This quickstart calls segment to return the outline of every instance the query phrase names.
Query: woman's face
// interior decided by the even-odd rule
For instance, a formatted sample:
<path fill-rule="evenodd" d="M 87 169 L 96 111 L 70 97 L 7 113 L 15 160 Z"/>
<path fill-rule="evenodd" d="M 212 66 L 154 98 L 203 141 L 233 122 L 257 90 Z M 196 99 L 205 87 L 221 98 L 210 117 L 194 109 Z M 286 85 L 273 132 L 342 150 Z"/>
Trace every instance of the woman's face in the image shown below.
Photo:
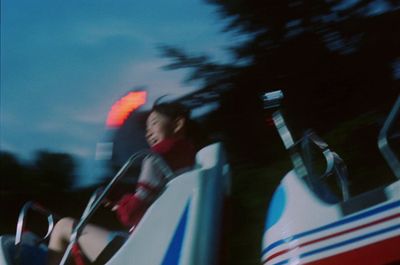
<path fill-rule="evenodd" d="M 152 112 L 151 112 L 147 120 L 146 125 L 146 137 L 147 141 L 150 146 L 153 146 L 159 143 L 166 138 L 174 135 L 175 123 L 173 120 L 162 114 L 155 111 L 154 111 Z"/>

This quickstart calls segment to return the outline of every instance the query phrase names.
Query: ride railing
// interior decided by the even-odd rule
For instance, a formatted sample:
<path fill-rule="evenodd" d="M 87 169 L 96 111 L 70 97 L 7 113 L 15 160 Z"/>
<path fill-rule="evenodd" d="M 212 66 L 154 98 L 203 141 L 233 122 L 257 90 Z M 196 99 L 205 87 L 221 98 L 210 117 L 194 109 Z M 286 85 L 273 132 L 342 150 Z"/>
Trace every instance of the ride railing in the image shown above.
<path fill-rule="evenodd" d="M 23 240 L 23 234 L 27 229 L 27 221 L 29 213 L 34 212 L 38 213 L 42 216 L 46 217 L 47 221 L 47 230 L 44 236 L 40 237 L 34 237 L 33 244 L 38 246 L 44 242 L 48 239 L 54 227 L 55 223 L 59 218 L 55 215 L 39 204 L 35 202 L 29 201 L 24 204 L 20 211 L 18 219 L 17 224 L 15 239 L 15 264 L 20 264 L 20 258 Z"/>
<path fill-rule="evenodd" d="M 378 139 L 378 146 L 381 152 L 387 163 L 397 178 L 400 179 L 400 165 L 399 158 L 392 149 L 390 145 L 390 141 L 399 141 L 400 139 L 400 95 L 396 101 L 385 122 L 379 134 Z"/>
<path fill-rule="evenodd" d="M 338 201 L 346 201 L 350 199 L 348 176 L 347 167 L 342 158 L 335 152 L 330 149 L 327 143 L 322 140 L 314 131 L 308 130 L 304 135 L 300 141 L 301 150 L 304 158 L 304 164 L 306 168 L 307 175 L 303 177 L 307 180 L 308 184 L 318 196 L 327 202 L 334 203 Z M 317 147 L 318 152 L 322 152 L 326 165 L 324 172 L 320 175 L 315 169 L 312 148 Z M 340 195 L 340 199 L 337 198 L 337 195 L 332 192 L 328 184 L 326 184 L 329 178 L 334 178 L 336 185 L 339 189 Z"/>
<path fill-rule="evenodd" d="M 143 150 L 145 151 L 140 151 L 132 155 L 116 174 L 105 188 L 101 187 L 96 190 L 92 195 L 79 220 L 73 229 L 70 238 L 69 243 L 59 264 L 62 265 L 67 264 L 69 258 L 71 254 L 74 244 L 76 244 L 85 226 L 96 211 L 103 203 L 105 201 L 106 197 L 118 181 L 122 179 L 126 174 L 131 166 L 147 157 L 151 156 L 154 160 L 155 165 L 159 168 L 161 172 L 165 177 L 165 184 L 176 176 L 174 173 L 162 158 L 158 155 L 153 153 L 149 150 Z M 19 255 L 18 250 L 22 242 L 22 236 L 25 229 L 27 213 L 30 210 L 34 210 L 48 217 L 48 228 L 46 233 L 39 243 L 48 239 L 54 227 L 57 217 L 49 211 L 35 202 L 27 202 L 20 211 L 17 227 L 15 243 L 17 249 L 16 254 L 16 261 Z M 130 231 L 134 228 L 132 227 Z"/>
<path fill-rule="evenodd" d="M 350 198 L 349 187 L 347 177 L 347 168 L 344 162 L 338 154 L 329 149 L 328 144 L 318 137 L 316 133 L 310 130 L 306 131 L 301 139 L 296 141 L 293 136 L 288 127 L 280 108 L 284 97 L 281 90 L 267 93 L 263 95 L 264 109 L 279 109 L 272 113 L 272 118 L 276 128 L 285 148 L 289 153 L 292 164 L 297 176 L 304 180 L 312 191 L 321 199 L 329 203 L 333 203 L 339 201 L 345 201 Z M 326 164 L 326 168 L 322 174 L 318 174 L 314 167 L 312 154 L 310 150 L 315 147 L 324 157 Z M 330 191 L 330 187 L 325 183 L 328 177 L 336 177 L 335 179 L 340 191 L 340 199 Z"/>

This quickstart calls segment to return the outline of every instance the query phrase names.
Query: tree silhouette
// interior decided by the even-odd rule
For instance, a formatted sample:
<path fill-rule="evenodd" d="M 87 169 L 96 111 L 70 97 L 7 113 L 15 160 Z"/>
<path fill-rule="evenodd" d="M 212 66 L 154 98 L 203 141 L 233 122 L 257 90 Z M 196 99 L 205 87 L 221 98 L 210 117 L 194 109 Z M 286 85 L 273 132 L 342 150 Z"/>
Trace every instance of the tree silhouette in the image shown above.
<path fill-rule="evenodd" d="M 31 192 L 41 190 L 43 191 L 56 190 L 60 191 L 69 189 L 72 185 L 76 177 L 76 163 L 72 156 L 68 154 L 58 153 L 54 153 L 46 151 L 38 151 L 32 161 L 28 162 L 20 162 L 16 155 L 9 152 L 0 152 L 0 173 L 2 177 L 1 186 L 1 191 L 14 192 Z"/>
<path fill-rule="evenodd" d="M 190 55 L 178 48 L 167 46 L 161 47 L 164 56 L 173 60 L 166 69 L 188 68 L 192 70 L 186 81 L 201 81 L 203 88 L 219 91 L 229 88 L 234 96 L 237 105 L 239 101 L 243 112 L 246 107 L 252 108 L 262 92 L 278 89 L 283 90 L 295 121 L 305 127 L 312 127 L 324 130 L 331 128 L 338 122 L 351 118 L 371 108 L 383 109 L 392 103 L 399 90 L 399 80 L 394 78 L 394 72 L 400 59 L 400 38 L 395 29 L 400 23 L 400 1 L 378 1 L 369 0 L 353 2 L 343 1 L 251 0 L 210 0 L 206 2 L 216 6 L 221 17 L 227 21 L 226 31 L 230 31 L 240 35 L 246 36 L 246 40 L 235 43 L 228 50 L 235 60 L 230 63 L 223 64 L 213 61 L 207 55 Z M 248 96 L 248 104 L 242 100 L 243 95 Z M 230 113 L 236 113 L 233 108 Z"/>
<path fill-rule="evenodd" d="M 0 155 L 0 171 L 2 178 L 1 185 L 1 189 L 2 191 L 14 189 L 20 184 L 23 182 L 22 178 L 25 173 L 25 169 L 23 165 L 19 162 L 16 156 L 11 153 L 7 152 L 1 152 Z"/>
<path fill-rule="evenodd" d="M 39 176 L 40 182 L 40 186 L 46 189 L 51 188 L 59 190 L 66 189 L 70 188 L 75 178 L 75 173 L 76 165 L 74 159 L 70 155 L 61 153 L 53 153 L 46 151 L 39 151 L 36 155 L 33 164 L 33 168 L 36 175 Z"/>
<path fill-rule="evenodd" d="M 380 113 L 388 110 L 399 93 L 400 36 L 397 29 L 400 24 L 400 0 L 379 1 L 367 0 L 351 1 L 307 0 L 207 0 L 210 4 L 215 5 L 220 15 L 228 23 L 224 30 L 241 36 L 227 49 L 233 60 L 223 64 L 206 55 L 193 54 L 173 46 L 161 46 L 162 55 L 172 60 L 166 69 L 188 68 L 190 72 L 185 82 L 198 82 L 204 90 L 210 90 L 222 94 L 221 105 L 216 122 L 227 137 L 228 153 L 242 160 L 258 161 L 263 160 L 270 165 L 258 174 L 254 167 L 250 170 L 242 170 L 242 166 L 233 165 L 233 225 L 235 229 L 231 241 L 230 264 L 260 264 L 259 252 L 266 204 L 284 171 L 279 171 L 285 161 L 280 154 L 281 142 L 274 133 L 266 127 L 260 97 L 264 92 L 280 89 L 285 93 L 284 107 L 291 127 L 298 134 L 304 129 L 312 127 L 320 133 L 332 132 L 330 140 L 344 140 L 340 149 L 333 148 L 342 156 L 341 150 L 349 151 L 344 158 L 349 168 L 352 191 L 359 193 L 386 182 L 392 176 L 383 169 L 384 163 L 375 166 L 380 156 L 376 147 L 376 124 L 366 117 L 368 126 L 360 123 L 359 115 L 368 111 Z M 368 141 L 368 147 L 359 149 Z M 374 168 L 364 169 L 366 165 Z"/>
<path fill-rule="evenodd" d="M 1 177 L 0 188 L 0 210 L 3 214 L 0 220 L 0 234 L 7 233 L 14 233 L 17 219 L 19 211 L 24 203 L 28 201 L 34 201 L 38 202 L 59 214 L 77 214 L 81 209 L 86 201 L 90 191 L 80 191 L 72 192 L 70 188 L 74 181 L 75 175 L 76 164 L 72 156 L 68 154 L 56 153 L 45 151 L 38 151 L 32 161 L 21 161 L 16 155 L 9 152 L 0 152 L 0 173 Z"/>

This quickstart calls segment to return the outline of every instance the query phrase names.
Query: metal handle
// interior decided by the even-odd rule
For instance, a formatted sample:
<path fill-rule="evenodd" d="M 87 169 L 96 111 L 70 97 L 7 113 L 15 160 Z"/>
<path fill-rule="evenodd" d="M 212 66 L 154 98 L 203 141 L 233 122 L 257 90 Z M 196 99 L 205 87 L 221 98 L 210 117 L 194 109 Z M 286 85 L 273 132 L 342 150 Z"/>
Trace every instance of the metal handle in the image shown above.
<path fill-rule="evenodd" d="M 286 124 L 284 117 L 280 111 L 275 111 L 272 116 L 275 126 L 279 134 L 284 145 L 285 149 L 289 151 L 290 157 L 291 160 L 297 175 L 301 178 L 303 178 L 308 174 L 302 157 L 296 149 L 297 144 L 294 140 L 292 135 L 289 129 Z"/>
<path fill-rule="evenodd" d="M 327 163 L 325 171 L 320 178 L 324 178 L 333 174 L 336 173 L 338 184 L 341 190 L 343 200 L 347 200 L 349 197 L 349 191 L 347 177 L 347 168 L 341 158 L 335 153 L 330 150 L 327 143 L 310 130 L 305 135 L 300 141 L 295 142 L 291 133 L 287 126 L 283 116 L 280 111 L 273 112 L 273 120 L 276 127 L 285 147 L 289 152 L 291 160 L 297 175 L 303 179 L 308 179 L 312 178 L 313 172 L 310 161 L 311 157 L 307 152 L 311 142 L 321 150 Z M 302 155 L 298 150 L 298 145 L 301 143 L 303 151 L 306 151 L 306 155 Z"/>
<path fill-rule="evenodd" d="M 330 150 L 328 144 L 321 139 L 317 134 L 310 130 L 311 131 L 307 131 L 302 141 L 302 149 L 306 151 L 305 159 L 306 163 L 305 167 L 310 175 L 313 175 L 311 161 L 311 153 L 307 152 L 309 148 L 311 143 L 318 147 L 321 151 L 326 161 L 326 167 L 325 172 L 318 178 L 322 179 L 326 178 L 334 174 L 337 178 L 336 179 L 341 191 L 342 198 L 344 201 L 349 199 L 350 195 L 348 186 L 347 173 L 347 168 L 342 158 L 336 153 Z"/>
<path fill-rule="evenodd" d="M 325 171 L 321 176 L 323 178 L 336 173 L 338 185 L 340 186 L 343 200 L 347 200 L 349 197 L 349 193 L 347 177 L 347 168 L 341 158 L 335 153 L 330 150 L 327 143 L 326 143 L 312 131 L 308 131 L 303 138 L 296 142 L 293 137 L 286 123 L 282 113 L 278 110 L 273 113 L 272 116 L 275 126 L 280 136 L 285 148 L 289 151 L 290 157 L 296 173 L 301 179 L 310 179 L 313 172 L 309 160 L 311 157 L 300 153 L 298 149 L 299 144 L 301 144 L 303 149 L 307 151 L 310 142 L 317 146 L 322 152 L 327 163 Z M 265 110 L 275 107 L 279 107 L 280 103 L 283 98 L 283 94 L 281 90 L 276 91 L 264 94 L 263 98 Z M 400 96 L 398 102 L 400 105 Z"/>
<path fill-rule="evenodd" d="M 283 93 L 281 90 L 277 90 L 275 91 L 269 92 L 264 94 L 262 98 L 264 105 L 264 109 L 269 109 L 273 108 L 280 107 L 282 99 L 284 98 Z"/>
<path fill-rule="evenodd" d="M 400 164 L 399 159 L 389 146 L 388 135 L 389 131 L 393 128 L 397 117 L 397 120 L 400 112 L 400 95 L 396 101 L 383 126 L 379 134 L 378 141 L 378 146 L 383 156 L 397 178 L 400 179 Z"/>
<path fill-rule="evenodd" d="M 38 212 L 42 214 L 43 215 L 47 216 L 48 227 L 47 231 L 45 235 L 42 239 L 42 241 L 46 240 L 50 235 L 54 227 L 54 219 L 55 219 L 52 213 L 37 203 L 30 201 L 26 203 L 25 203 L 20 212 L 17 224 L 15 243 L 15 245 L 19 245 L 21 243 L 22 239 L 22 234 L 24 230 L 26 223 L 26 217 L 29 210 L 33 210 Z"/>
<path fill-rule="evenodd" d="M 49 211 L 37 203 L 29 201 L 24 204 L 19 214 L 16 231 L 15 244 L 16 248 L 15 249 L 15 264 L 20 264 L 21 252 L 21 247 L 23 231 L 25 230 L 27 215 L 30 210 L 36 211 L 45 216 L 47 216 L 48 227 L 45 236 L 36 243 L 39 244 L 47 239 L 50 235 L 54 227 L 54 223 L 55 219 L 54 215 Z"/>

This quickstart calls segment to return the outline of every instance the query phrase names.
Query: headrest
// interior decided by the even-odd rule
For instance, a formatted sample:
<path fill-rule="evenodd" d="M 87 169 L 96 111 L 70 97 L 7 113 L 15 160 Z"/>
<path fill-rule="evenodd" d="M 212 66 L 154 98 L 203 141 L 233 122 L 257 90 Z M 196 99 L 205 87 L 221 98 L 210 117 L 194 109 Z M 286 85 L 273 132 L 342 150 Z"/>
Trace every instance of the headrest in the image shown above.
<path fill-rule="evenodd" d="M 222 144 L 219 142 L 212 144 L 205 147 L 200 150 L 196 155 L 196 163 L 198 167 L 205 168 L 210 168 L 214 167 L 219 163 L 224 163 L 224 156 L 222 148 Z"/>

